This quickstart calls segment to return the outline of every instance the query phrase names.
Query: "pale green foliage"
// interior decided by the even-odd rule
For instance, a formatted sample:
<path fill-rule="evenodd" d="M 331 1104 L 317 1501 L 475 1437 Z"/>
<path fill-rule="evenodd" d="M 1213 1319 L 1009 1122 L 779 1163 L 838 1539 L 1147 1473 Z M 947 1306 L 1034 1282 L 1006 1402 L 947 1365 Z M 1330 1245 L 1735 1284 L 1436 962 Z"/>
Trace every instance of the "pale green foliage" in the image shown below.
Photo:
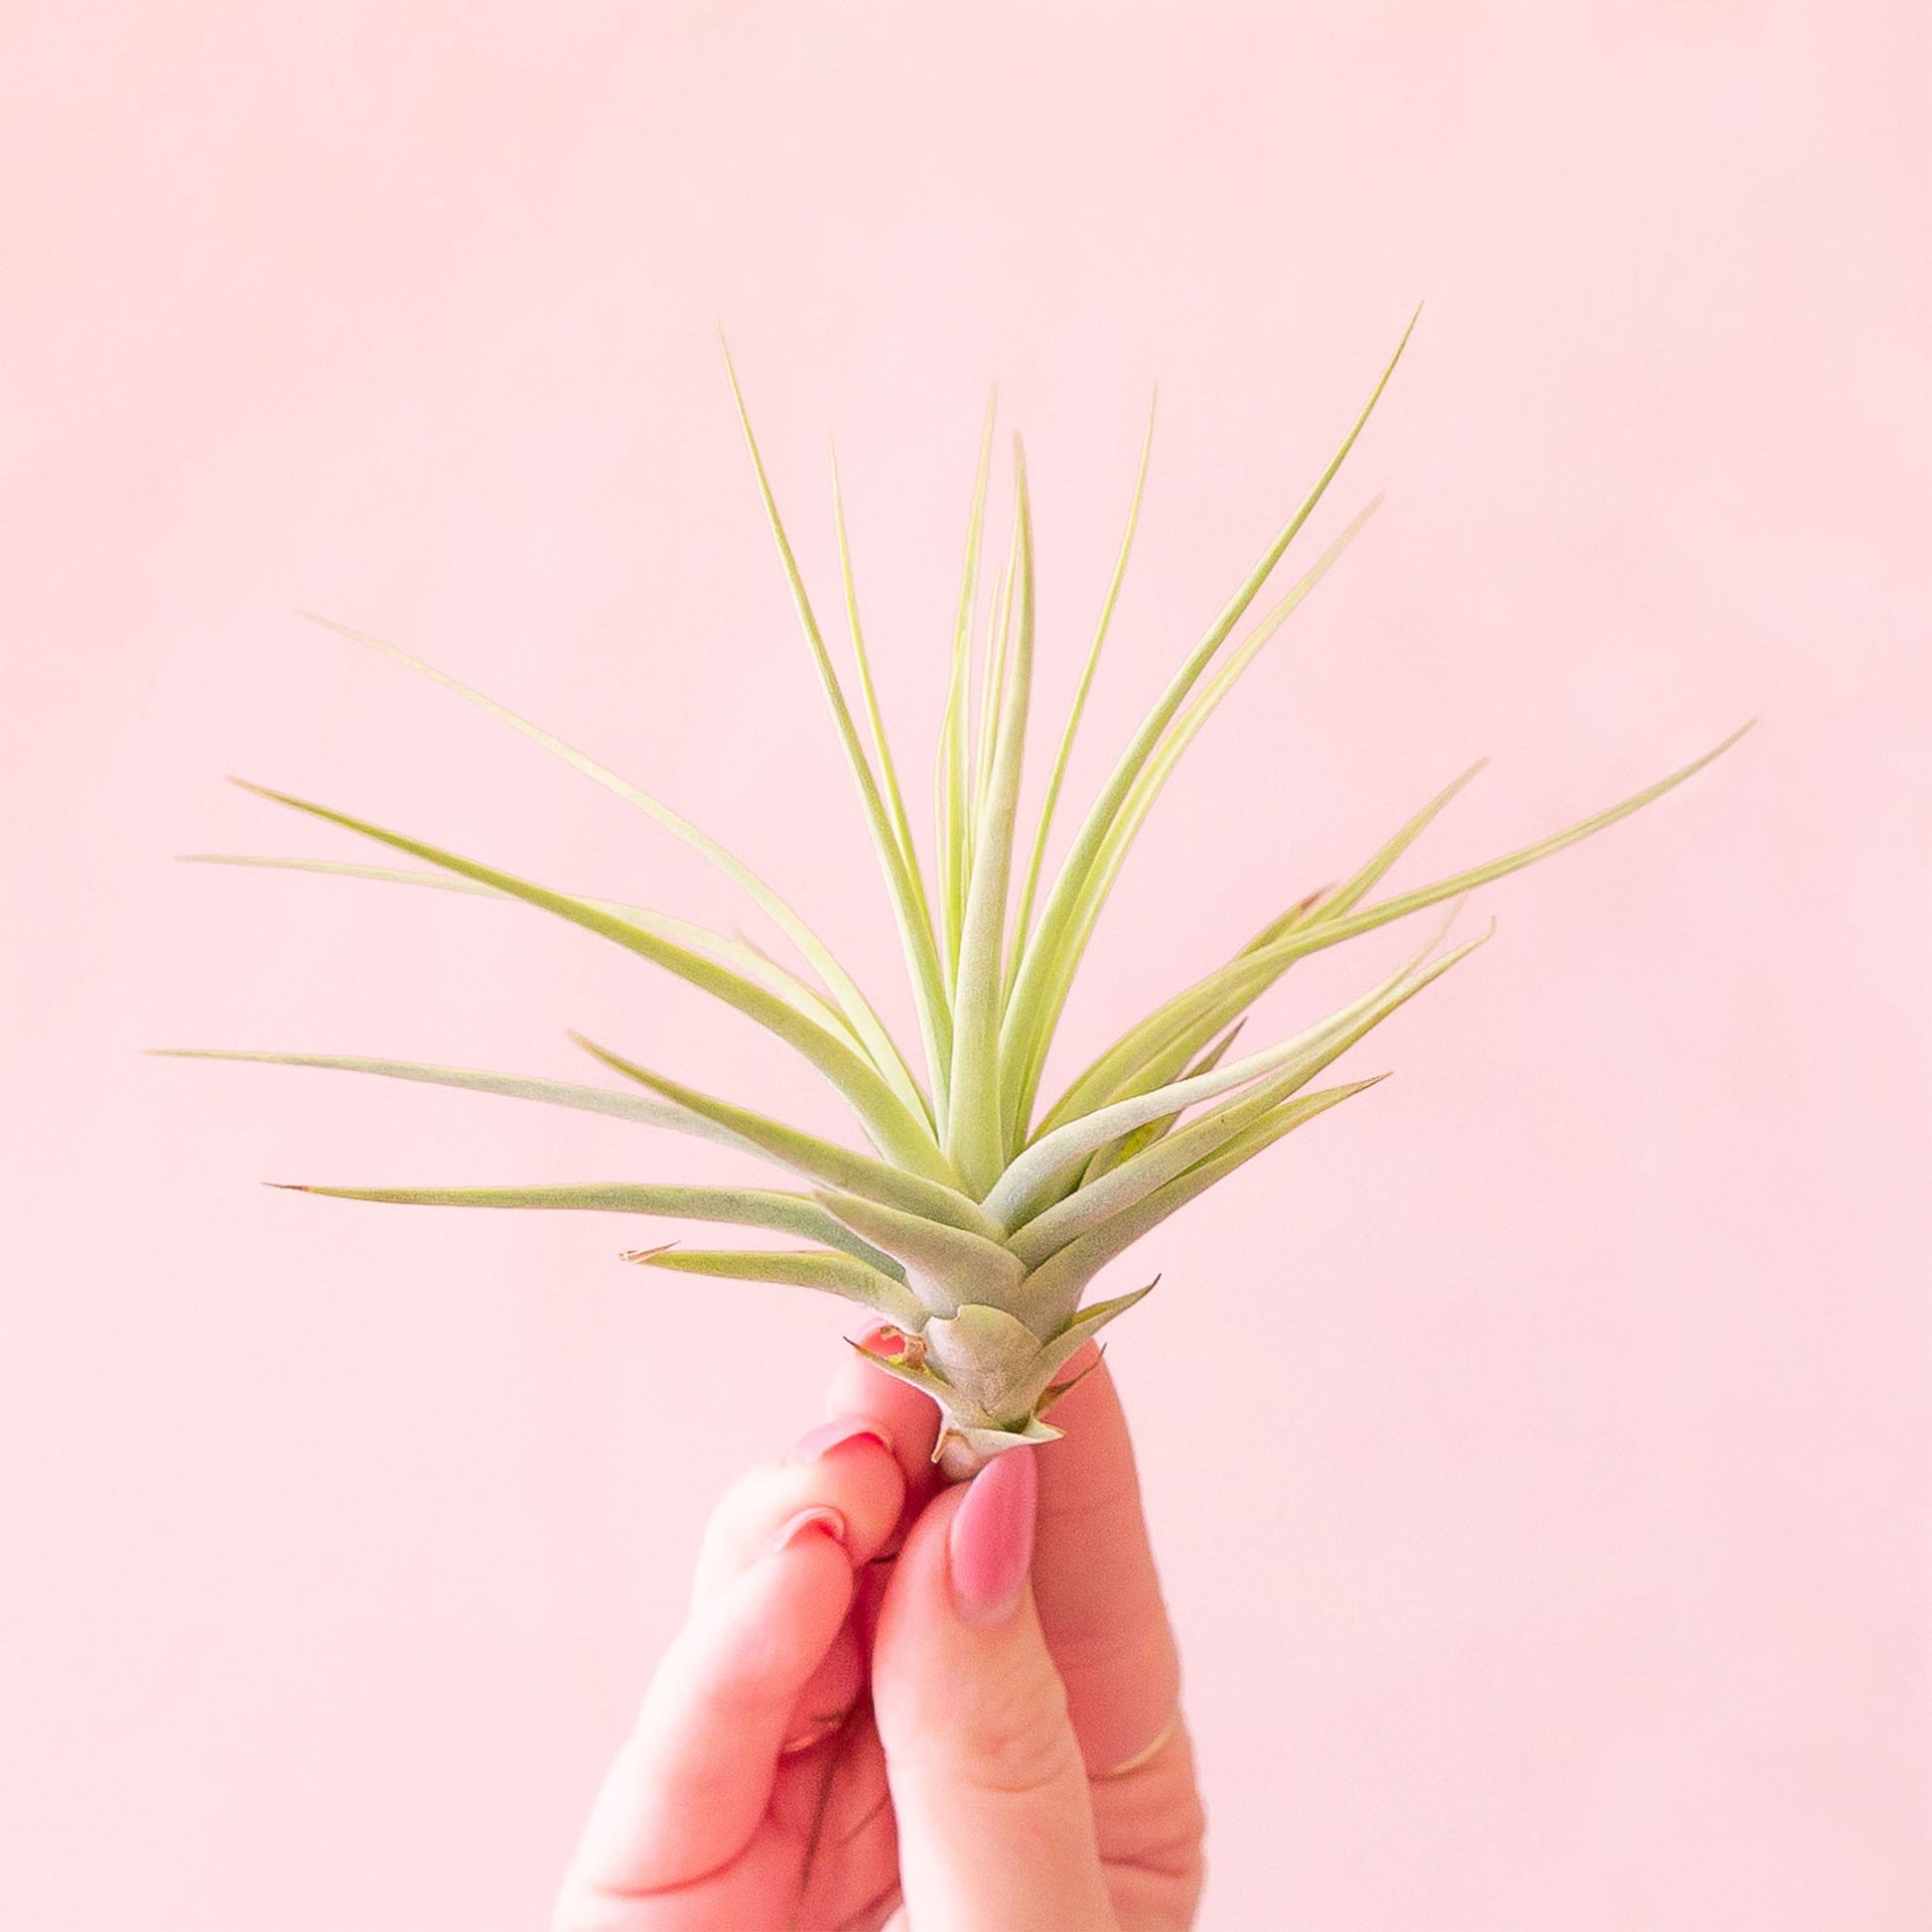
<path fill-rule="evenodd" d="M 469 686 L 362 632 L 344 631 L 451 688 L 636 806 L 730 877 L 797 951 L 795 967 L 745 940 L 633 905 L 552 891 L 456 853 L 274 790 L 252 791 L 421 861 L 429 872 L 308 860 L 218 859 L 211 863 L 290 867 L 516 899 L 599 934 L 728 1004 L 796 1049 L 847 1099 L 874 1150 L 864 1154 L 681 1084 L 602 1045 L 577 1041 L 625 1083 L 611 1089 L 398 1061 L 261 1052 L 199 1055 L 359 1071 L 596 1111 L 712 1140 L 802 1177 L 810 1192 L 630 1183 L 512 1187 L 328 1187 L 306 1191 L 388 1203 L 611 1211 L 733 1224 L 803 1240 L 807 1248 L 701 1251 L 666 1245 L 625 1257 L 663 1271 L 811 1287 L 863 1303 L 902 1337 L 888 1369 L 930 1393 L 945 1414 L 940 1458 L 958 1474 L 1008 1446 L 1053 1436 L 1042 1417 L 1067 1384 L 1056 1379 L 1083 1343 L 1148 1291 L 1081 1306 L 1097 1273 L 1161 1221 L 1273 1143 L 1375 1081 L 1309 1089 L 1335 1057 L 1481 943 L 1435 956 L 1443 934 L 1361 998 L 1277 1045 L 1231 1059 L 1232 1042 L 1254 1005 L 1298 959 L 1462 894 L 1593 833 L 1680 783 L 1735 740 L 1557 836 L 1396 897 L 1364 903 L 1381 879 L 1479 767 L 1456 778 L 1345 882 L 1301 898 L 1240 949 L 1112 1042 L 1044 1108 L 1036 1098 L 1062 1012 L 1109 894 L 1164 783 L 1240 676 L 1362 527 L 1366 509 L 1235 639 L 1291 544 L 1319 505 L 1401 356 L 1400 345 L 1335 456 L 1147 714 L 1053 868 L 1050 835 L 1143 506 L 1152 416 L 1116 564 L 1030 835 L 1019 845 L 1035 643 L 1033 528 L 1025 460 L 1015 439 L 1012 538 L 981 627 L 978 620 L 993 425 L 990 403 L 976 477 L 934 780 L 934 868 L 922 866 L 860 621 L 845 504 L 833 481 L 842 594 L 866 730 L 863 738 L 804 583 L 732 372 L 732 388 L 783 572 L 876 847 L 909 970 L 924 1068 L 916 1073 L 870 1001 L 795 911 L 743 863 L 667 805 Z"/>

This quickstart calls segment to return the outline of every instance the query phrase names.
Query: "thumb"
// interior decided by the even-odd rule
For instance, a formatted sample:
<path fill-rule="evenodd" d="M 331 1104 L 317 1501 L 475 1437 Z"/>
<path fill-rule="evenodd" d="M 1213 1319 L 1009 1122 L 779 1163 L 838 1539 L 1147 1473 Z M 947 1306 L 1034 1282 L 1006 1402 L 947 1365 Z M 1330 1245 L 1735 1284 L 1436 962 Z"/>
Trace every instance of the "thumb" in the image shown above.
<path fill-rule="evenodd" d="M 1066 1694 L 1040 1633 L 1028 1577 L 1033 1549 L 1036 1476 L 1032 1449 L 998 1454 L 971 1482 L 945 1493 L 925 1510 L 906 1539 L 883 1603 L 873 1649 L 874 1706 L 897 1823 L 900 1874 L 907 1920 L 922 1932 L 1115 1932 L 1098 1855 L 1086 1773 L 1068 1717 Z"/>

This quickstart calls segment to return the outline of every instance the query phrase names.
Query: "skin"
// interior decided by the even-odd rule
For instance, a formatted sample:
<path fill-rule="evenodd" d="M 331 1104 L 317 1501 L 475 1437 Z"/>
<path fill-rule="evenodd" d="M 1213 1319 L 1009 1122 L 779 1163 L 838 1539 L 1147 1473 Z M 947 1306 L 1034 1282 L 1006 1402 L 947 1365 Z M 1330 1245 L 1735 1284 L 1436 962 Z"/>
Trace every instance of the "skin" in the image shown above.
<path fill-rule="evenodd" d="M 699 1560 L 691 1618 L 667 1653 L 599 1796 L 556 1907 L 553 1932 L 1181 1932 L 1193 1922 L 1202 1883 L 1203 1821 L 1178 1694 L 1178 1658 L 1156 1579 L 1124 1416 L 1105 1367 L 1095 1366 L 1054 1410 L 1064 1441 L 1012 1454 L 1035 1465 L 1007 1470 L 957 1538 L 951 1533 L 970 1486 L 946 1486 L 930 1465 L 936 1418 L 927 1400 L 855 1357 L 835 1375 L 827 1413 L 869 1422 L 892 1447 L 860 1434 L 809 1460 L 767 1464 L 736 1482 L 714 1513 Z M 987 1551 L 1004 1549 L 1017 1588 L 992 1603 L 961 1594 L 955 1580 L 986 1574 Z M 1037 1513 L 1030 1567 L 1018 1493 L 1037 1477 Z"/>

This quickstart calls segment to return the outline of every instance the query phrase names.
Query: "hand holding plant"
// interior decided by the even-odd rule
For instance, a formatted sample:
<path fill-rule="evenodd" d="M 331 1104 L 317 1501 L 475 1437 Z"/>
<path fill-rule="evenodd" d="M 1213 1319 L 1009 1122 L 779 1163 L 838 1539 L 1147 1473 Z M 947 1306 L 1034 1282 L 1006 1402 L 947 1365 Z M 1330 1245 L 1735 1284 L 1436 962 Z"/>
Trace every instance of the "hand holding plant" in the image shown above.
<path fill-rule="evenodd" d="M 1064 1441 L 996 1457 L 970 1484 L 944 1485 L 930 1461 L 939 1415 L 917 1392 L 857 1358 L 839 1369 L 830 1395 L 834 1422 L 804 1439 L 789 1458 L 741 1478 L 714 1513 L 699 1566 L 692 1617 L 668 1653 L 601 1794 L 557 1908 L 555 1932 L 1177 1932 L 1191 1924 L 1200 1889 L 1202 1817 L 1178 1698 L 1177 1656 L 1155 1576 L 1124 1417 L 1104 1366 L 1084 1375 L 1058 1411 Z"/>

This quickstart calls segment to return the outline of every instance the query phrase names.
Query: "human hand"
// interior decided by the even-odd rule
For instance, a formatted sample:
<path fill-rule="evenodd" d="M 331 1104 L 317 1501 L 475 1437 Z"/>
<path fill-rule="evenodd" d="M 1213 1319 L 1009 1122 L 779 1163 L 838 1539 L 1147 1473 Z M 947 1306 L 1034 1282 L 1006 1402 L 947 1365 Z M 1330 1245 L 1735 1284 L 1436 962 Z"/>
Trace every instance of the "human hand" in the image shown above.
<path fill-rule="evenodd" d="M 1178 1661 L 1154 1571 L 1123 1413 L 1104 1367 L 1094 1367 L 1054 1411 L 1063 1442 L 1002 1454 L 969 1484 L 941 1486 L 930 1461 L 937 1416 L 924 1397 L 856 1358 L 834 1378 L 828 1423 L 785 1459 L 740 1479 L 714 1513 L 700 1559 L 691 1619 L 666 1655 L 596 1805 L 555 1912 L 555 1932 L 1173 1932 L 1191 1925 L 1201 1885 L 1202 1819 L 1178 1698 Z"/>

